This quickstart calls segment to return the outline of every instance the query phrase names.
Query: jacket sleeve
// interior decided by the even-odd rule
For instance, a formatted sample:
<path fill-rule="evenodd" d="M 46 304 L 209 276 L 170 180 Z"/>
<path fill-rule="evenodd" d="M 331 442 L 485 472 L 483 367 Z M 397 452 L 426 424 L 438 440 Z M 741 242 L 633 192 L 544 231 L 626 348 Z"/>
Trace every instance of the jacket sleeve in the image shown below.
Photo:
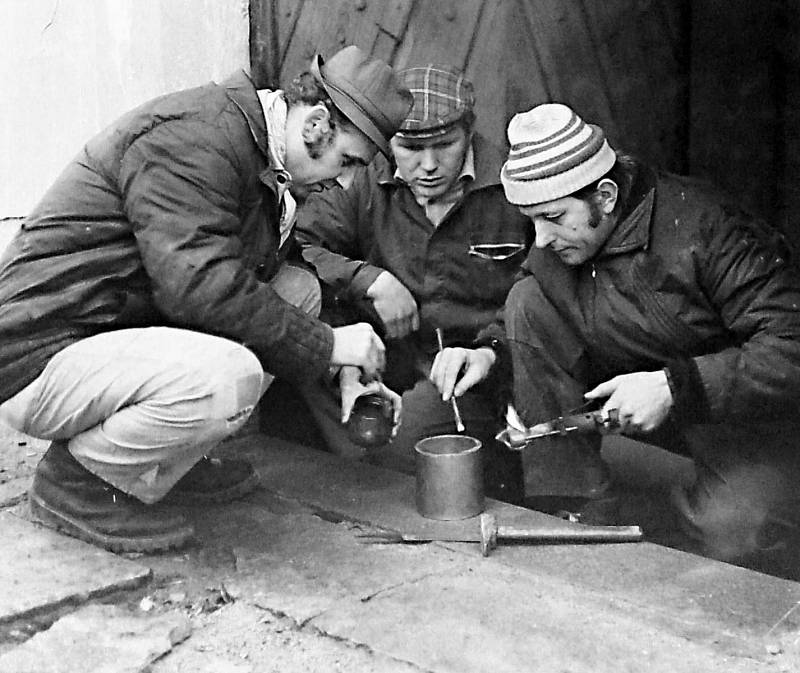
<path fill-rule="evenodd" d="M 755 420 L 795 414 L 800 404 L 800 274 L 789 258 L 789 250 L 780 234 L 740 214 L 721 210 L 716 217 L 710 217 L 704 248 L 695 250 L 697 267 L 701 269 L 703 288 L 719 315 L 734 344 L 713 353 L 693 358 L 707 402 L 710 420 L 717 422 L 728 420 Z"/>
<path fill-rule="evenodd" d="M 327 371 L 333 344 L 333 333 L 328 326 L 285 301 L 244 264 L 241 237 L 240 198 L 248 178 L 225 133 L 214 126 L 198 121 L 181 120 L 162 123 L 136 140 L 125 153 L 120 169 L 120 188 L 124 196 L 125 213 L 132 226 L 157 307 L 174 325 L 223 336 L 251 348 L 269 373 L 296 378 L 312 378 Z"/>
<path fill-rule="evenodd" d="M 301 246 L 304 260 L 312 265 L 321 281 L 331 287 L 335 293 L 356 302 L 365 296 L 366 291 L 383 270 L 364 261 L 364 239 L 367 233 L 364 229 L 372 230 L 368 219 L 367 204 L 362 204 L 361 200 L 370 193 L 370 175 L 367 168 L 359 171 L 350 187 L 346 189 L 336 186 L 312 193 L 299 211 L 296 226 L 296 237 Z"/>

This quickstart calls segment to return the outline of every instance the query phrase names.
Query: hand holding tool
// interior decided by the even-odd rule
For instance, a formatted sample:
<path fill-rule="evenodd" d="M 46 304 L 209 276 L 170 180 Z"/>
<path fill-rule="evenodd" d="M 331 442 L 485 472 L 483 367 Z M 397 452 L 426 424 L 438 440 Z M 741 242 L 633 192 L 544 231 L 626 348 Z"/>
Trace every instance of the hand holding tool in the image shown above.
<path fill-rule="evenodd" d="M 456 428 L 459 433 L 465 432 L 465 427 L 462 421 L 460 413 L 455 396 L 451 396 L 451 400 Z M 437 327 L 436 332 L 439 352 L 442 352 L 444 348 L 443 339 L 443 334 L 442 329 Z"/>
<path fill-rule="evenodd" d="M 636 542 L 642 540 L 643 534 L 640 526 L 595 526 L 573 523 L 563 527 L 517 527 L 498 525 L 495 516 L 490 513 L 484 513 L 480 515 L 479 525 L 474 532 L 456 531 L 452 534 L 433 535 L 417 534 L 410 534 L 388 531 L 361 534 L 357 537 L 366 541 L 378 543 L 415 543 L 436 541 L 445 542 L 480 542 L 482 556 L 488 556 L 492 550 L 496 548 L 499 540 L 512 540 L 546 544 L 562 543 L 573 544 L 620 542 Z"/>
<path fill-rule="evenodd" d="M 495 439 L 503 443 L 508 447 L 514 450 L 520 450 L 536 439 L 552 436 L 565 436 L 572 432 L 607 434 L 619 432 L 620 426 L 616 410 L 612 409 L 608 412 L 608 417 L 604 418 L 600 410 L 556 417 L 525 429 L 521 429 L 510 424 L 503 430 L 496 435 Z"/>

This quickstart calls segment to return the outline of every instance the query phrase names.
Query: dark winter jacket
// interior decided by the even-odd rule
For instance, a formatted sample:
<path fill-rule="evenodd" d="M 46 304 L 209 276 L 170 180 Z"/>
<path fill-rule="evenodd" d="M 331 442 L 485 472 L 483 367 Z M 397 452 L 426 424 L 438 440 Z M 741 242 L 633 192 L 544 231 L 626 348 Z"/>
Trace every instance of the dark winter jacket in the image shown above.
<path fill-rule="evenodd" d="M 781 234 L 730 205 L 692 179 L 641 170 L 629 208 L 597 256 L 580 267 L 566 267 L 550 249 L 534 249 L 525 264 L 526 271 L 535 275 L 549 298 L 566 313 L 577 304 L 583 323 L 582 330 L 595 379 L 589 386 L 618 374 L 669 367 L 677 393 L 674 412 L 680 422 L 744 423 L 772 418 L 795 419 L 800 408 L 800 277 Z"/>
<path fill-rule="evenodd" d="M 273 276 L 287 251 L 279 250 L 277 180 L 286 178 L 268 165 L 265 119 L 254 86 L 243 72 L 226 81 L 163 96 L 130 112 L 87 143 L 28 217 L 0 261 L 0 402 L 10 397 L 34 379 L 54 354 L 77 340 L 99 332 L 134 326 L 169 325 L 223 336 L 252 348 L 266 370 L 275 374 L 310 377 L 327 371 L 333 340 L 331 328 L 281 300 L 266 281 Z"/>
<path fill-rule="evenodd" d="M 506 201 L 498 177 L 504 154 L 479 135 L 473 138 L 475 178 L 461 199 L 437 227 L 433 225 L 407 185 L 394 178 L 395 166 L 381 157 L 359 173 L 349 189 L 334 188 L 310 195 L 298 216 L 297 237 L 303 248 L 303 257 L 314 266 L 320 279 L 334 290 L 338 301 L 363 305 L 367 290 L 383 270 L 389 271 L 411 292 L 419 308 L 420 330 L 416 337 L 426 350 L 437 347 L 433 329 L 442 327 L 448 343 L 472 341 L 479 330 L 495 319 L 530 247 L 533 231 L 530 222 Z"/>

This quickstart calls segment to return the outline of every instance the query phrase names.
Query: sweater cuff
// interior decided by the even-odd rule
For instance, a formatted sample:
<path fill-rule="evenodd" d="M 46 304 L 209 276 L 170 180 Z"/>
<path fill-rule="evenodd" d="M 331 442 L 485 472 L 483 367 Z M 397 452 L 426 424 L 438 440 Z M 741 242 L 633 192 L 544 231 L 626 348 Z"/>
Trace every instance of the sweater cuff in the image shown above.
<path fill-rule="evenodd" d="M 698 368 L 693 359 L 671 360 L 664 369 L 673 399 L 673 405 L 672 414 L 675 421 L 682 425 L 707 422 L 710 420 L 710 409 Z"/>
<path fill-rule="evenodd" d="M 491 403 L 491 410 L 496 418 L 503 418 L 508 404 L 513 402 L 513 372 L 511 355 L 507 345 L 504 340 L 491 336 L 481 336 L 472 343 L 472 348 L 491 348 L 496 355 L 496 359 L 489 372 L 488 376 L 476 386 L 476 391 L 480 392 Z"/>
<path fill-rule="evenodd" d="M 384 269 L 365 263 L 362 267 L 356 272 L 352 279 L 348 293 L 350 299 L 355 301 L 366 298 L 367 291 Z"/>

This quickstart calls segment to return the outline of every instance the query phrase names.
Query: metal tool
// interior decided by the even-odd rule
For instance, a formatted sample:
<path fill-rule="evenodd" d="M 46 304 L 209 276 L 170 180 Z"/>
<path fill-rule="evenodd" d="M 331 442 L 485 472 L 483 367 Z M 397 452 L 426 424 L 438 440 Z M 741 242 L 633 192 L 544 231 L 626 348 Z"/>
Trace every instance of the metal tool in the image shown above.
<path fill-rule="evenodd" d="M 490 513 L 482 513 L 480 517 L 479 525 L 475 532 L 456 531 L 452 534 L 411 534 L 389 531 L 358 534 L 359 539 L 370 542 L 385 544 L 395 543 L 450 542 L 480 542 L 482 556 L 488 556 L 492 550 L 496 548 L 499 540 L 511 540 L 547 544 L 561 543 L 568 544 L 638 542 L 642 540 L 643 534 L 640 526 L 594 526 L 579 524 L 571 524 L 567 527 L 554 528 L 550 527 L 521 528 L 509 526 L 498 525 L 495 516 Z"/>
<path fill-rule="evenodd" d="M 415 443 L 416 489 L 416 510 L 425 518 L 441 520 L 464 520 L 475 516 L 484 511 L 482 442 L 476 438 L 463 434 L 447 434 L 424 438 Z"/>
<path fill-rule="evenodd" d="M 458 432 L 465 432 L 465 427 L 462 420 L 455 396 L 451 396 L 451 401 L 455 422 L 456 428 Z M 444 348 L 443 339 L 443 332 L 441 328 L 437 327 L 435 331 L 437 338 L 439 352 L 442 352 Z"/>
<path fill-rule="evenodd" d="M 509 422 L 506 428 L 497 434 L 494 438 L 514 450 L 520 450 L 535 440 L 546 437 L 555 436 L 565 436 L 571 433 L 587 433 L 610 434 L 620 431 L 620 426 L 616 409 L 611 409 L 605 419 L 600 410 L 590 411 L 581 413 L 559 416 L 527 428 L 522 428 Z"/>

